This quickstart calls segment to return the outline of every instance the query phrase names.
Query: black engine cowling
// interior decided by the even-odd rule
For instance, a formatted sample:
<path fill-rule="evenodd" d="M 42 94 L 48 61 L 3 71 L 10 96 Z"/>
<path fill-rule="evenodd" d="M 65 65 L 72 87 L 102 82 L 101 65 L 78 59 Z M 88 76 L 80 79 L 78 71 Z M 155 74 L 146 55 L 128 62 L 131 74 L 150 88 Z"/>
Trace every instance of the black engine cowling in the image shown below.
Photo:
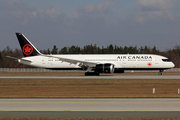
<path fill-rule="evenodd" d="M 114 73 L 114 65 L 109 63 L 105 63 L 107 64 L 97 64 L 95 68 L 95 72 L 100 73 Z"/>

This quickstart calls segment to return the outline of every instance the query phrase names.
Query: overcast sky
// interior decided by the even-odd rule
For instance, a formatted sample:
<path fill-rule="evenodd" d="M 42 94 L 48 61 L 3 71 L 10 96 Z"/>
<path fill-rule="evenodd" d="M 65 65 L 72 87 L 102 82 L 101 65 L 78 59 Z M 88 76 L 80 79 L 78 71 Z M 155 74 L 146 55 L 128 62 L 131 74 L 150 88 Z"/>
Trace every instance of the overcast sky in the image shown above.
<path fill-rule="evenodd" d="M 52 49 L 55 44 L 60 49 L 65 46 L 69 47 L 73 45 L 83 47 L 84 45 L 95 44 L 100 47 L 104 46 L 105 47 L 111 44 L 124 47 L 125 46 L 137 46 L 138 48 L 146 45 L 150 47 L 156 46 L 160 50 L 172 49 L 176 45 L 180 45 L 180 0 L 0 0 L 0 50 L 3 50 L 6 46 L 10 46 L 12 49 L 16 48 L 20 48 L 19 44 L 15 35 L 15 32 L 21 32 L 39 49 Z"/>

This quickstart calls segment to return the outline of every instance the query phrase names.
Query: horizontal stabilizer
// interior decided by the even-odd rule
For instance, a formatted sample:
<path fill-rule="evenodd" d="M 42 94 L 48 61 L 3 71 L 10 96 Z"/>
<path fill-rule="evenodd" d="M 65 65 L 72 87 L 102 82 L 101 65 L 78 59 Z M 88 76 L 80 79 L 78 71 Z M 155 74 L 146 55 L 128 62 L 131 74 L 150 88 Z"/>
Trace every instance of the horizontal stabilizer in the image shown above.
<path fill-rule="evenodd" d="M 17 60 L 18 62 L 19 58 L 17 58 L 9 56 L 5 56 L 5 57 L 16 60 Z"/>
<path fill-rule="evenodd" d="M 23 62 L 32 62 L 32 61 L 24 59 L 21 59 L 9 56 L 5 56 L 8 58 L 13 59 L 19 62 L 21 61 L 21 62 L 25 61 Z"/>

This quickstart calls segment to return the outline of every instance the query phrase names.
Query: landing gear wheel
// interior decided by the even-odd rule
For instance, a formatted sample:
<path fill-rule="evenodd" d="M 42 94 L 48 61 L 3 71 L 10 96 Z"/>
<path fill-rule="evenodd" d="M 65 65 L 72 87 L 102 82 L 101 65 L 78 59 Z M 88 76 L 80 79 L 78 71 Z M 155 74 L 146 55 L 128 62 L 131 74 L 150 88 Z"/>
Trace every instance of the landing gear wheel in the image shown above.
<path fill-rule="evenodd" d="M 87 72 L 86 71 L 85 76 L 99 76 L 99 73 L 95 72 Z"/>
<path fill-rule="evenodd" d="M 162 72 L 159 72 L 158 75 L 162 75 Z"/>
<path fill-rule="evenodd" d="M 85 76 L 88 76 L 88 72 L 85 72 Z"/>
<path fill-rule="evenodd" d="M 99 76 L 99 73 L 95 73 L 96 76 Z"/>
<path fill-rule="evenodd" d="M 158 75 L 162 75 L 162 72 L 165 70 L 159 70 L 159 71 Z"/>

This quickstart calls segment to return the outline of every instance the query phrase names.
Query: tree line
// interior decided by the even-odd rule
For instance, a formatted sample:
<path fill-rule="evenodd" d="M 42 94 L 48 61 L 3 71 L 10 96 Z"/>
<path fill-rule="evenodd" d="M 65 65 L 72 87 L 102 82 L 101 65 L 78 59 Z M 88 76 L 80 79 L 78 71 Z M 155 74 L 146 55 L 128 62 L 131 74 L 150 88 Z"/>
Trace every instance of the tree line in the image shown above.
<path fill-rule="evenodd" d="M 138 46 L 128 46 L 130 47 L 125 46 L 123 47 L 115 45 L 113 46 L 111 43 L 109 46 L 105 47 L 100 47 L 90 44 L 92 45 L 87 45 L 82 48 L 81 47 L 72 45 L 71 47 L 64 47 L 61 49 L 59 51 L 56 45 L 54 45 L 52 50 L 49 49 L 45 50 L 40 50 L 41 53 L 46 54 L 155 54 L 164 56 L 172 60 L 175 65 L 175 67 L 180 67 L 180 48 L 179 46 L 175 46 L 174 49 L 170 50 L 172 49 L 163 52 L 157 49 L 155 45 L 153 48 L 146 46 L 138 48 L 136 47 Z M 29 66 L 25 66 L 21 64 L 20 65 L 17 61 L 4 57 L 6 56 L 10 56 L 18 58 L 24 57 L 23 56 L 21 49 L 15 48 L 17 49 L 12 50 L 8 45 L 6 48 L 1 51 L 0 52 L 0 68 L 16 68 L 31 67 Z"/>
<path fill-rule="evenodd" d="M 113 46 L 111 43 L 109 46 L 105 47 L 102 46 L 101 48 L 91 44 L 92 45 L 87 45 L 82 48 L 78 47 L 80 46 L 76 46 L 72 45 L 71 47 L 64 47 L 61 49 L 59 51 L 55 44 L 52 50 L 46 49 L 48 50 L 40 50 L 41 53 L 46 54 L 129 54 L 127 53 L 132 54 L 159 54 L 160 52 L 161 51 L 157 50 L 155 46 L 153 48 L 145 46 L 146 47 L 143 47 L 137 48 L 137 46 L 133 47 L 134 46 L 128 46 L 130 47 L 124 46 L 126 47 L 116 46 L 117 45 Z"/>

